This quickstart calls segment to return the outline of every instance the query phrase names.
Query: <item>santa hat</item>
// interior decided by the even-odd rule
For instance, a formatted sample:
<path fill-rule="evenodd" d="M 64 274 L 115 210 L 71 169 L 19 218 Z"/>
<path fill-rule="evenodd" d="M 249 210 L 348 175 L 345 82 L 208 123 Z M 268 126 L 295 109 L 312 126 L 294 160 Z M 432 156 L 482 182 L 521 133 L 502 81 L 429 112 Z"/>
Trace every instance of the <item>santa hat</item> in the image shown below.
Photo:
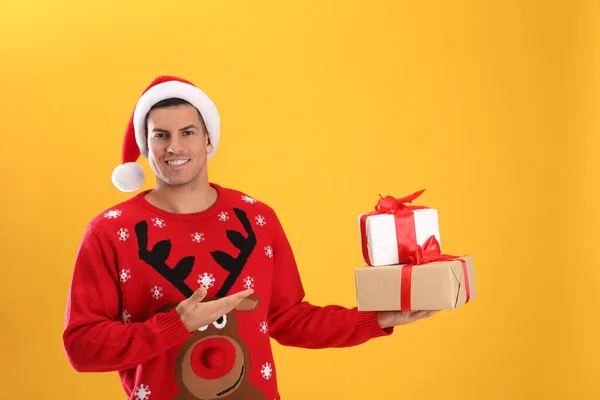
<path fill-rule="evenodd" d="M 211 151 L 208 155 L 209 160 L 216 151 L 220 135 L 220 118 L 216 106 L 206 94 L 189 81 L 171 76 L 160 76 L 153 81 L 144 91 L 137 103 L 128 123 L 122 148 L 122 163 L 115 168 L 112 174 L 112 183 L 122 192 L 132 192 L 141 188 L 144 184 L 145 176 L 143 168 L 137 161 L 140 155 L 148 157 L 146 130 L 146 117 L 152 106 L 163 100 L 171 98 L 179 98 L 187 101 L 197 108 L 202 116 L 209 135 L 212 147 Z"/>

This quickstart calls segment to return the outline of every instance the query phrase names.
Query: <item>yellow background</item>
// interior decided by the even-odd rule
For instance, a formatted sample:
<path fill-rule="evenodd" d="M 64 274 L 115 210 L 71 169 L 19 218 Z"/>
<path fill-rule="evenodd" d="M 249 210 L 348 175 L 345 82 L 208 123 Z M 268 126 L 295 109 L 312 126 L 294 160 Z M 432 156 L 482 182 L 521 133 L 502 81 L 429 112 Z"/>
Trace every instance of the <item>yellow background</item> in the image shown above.
<path fill-rule="evenodd" d="M 85 225 L 98 211 L 128 197 L 111 186 L 110 174 L 119 161 L 123 132 L 137 96 L 157 74 L 175 74 L 193 80 L 215 100 L 222 114 L 222 142 L 209 170 L 212 181 L 243 190 L 275 207 L 293 244 L 310 302 L 355 306 L 353 268 L 361 265 L 356 216 L 372 209 L 380 193 L 400 196 L 426 188 L 418 203 L 439 209 L 442 242 L 447 252 L 474 255 L 478 297 L 469 305 L 399 329 L 394 336 L 349 349 L 312 351 L 274 346 L 283 399 L 599 399 L 597 312 L 600 274 L 596 254 L 600 210 L 598 155 L 600 119 L 598 2 L 581 1 L 270 1 L 55 1 L 13 0 L 0 4 L 0 100 L 3 176 L 0 232 L 2 260 L 0 298 L 4 310 L 0 332 L 0 397 L 8 399 L 124 399 L 117 374 L 76 374 L 67 363 L 61 344 L 63 316 L 73 260 Z"/>

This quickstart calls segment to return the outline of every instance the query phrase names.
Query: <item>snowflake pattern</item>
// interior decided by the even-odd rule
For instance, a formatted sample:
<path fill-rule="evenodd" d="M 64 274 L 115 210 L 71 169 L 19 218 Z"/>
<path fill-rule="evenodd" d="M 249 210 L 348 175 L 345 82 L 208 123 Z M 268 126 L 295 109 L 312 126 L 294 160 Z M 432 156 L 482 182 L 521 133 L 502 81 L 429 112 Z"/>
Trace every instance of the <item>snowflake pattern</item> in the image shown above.
<path fill-rule="evenodd" d="M 263 216 L 259 215 L 255 217 L 256 223 L 257 225 L 262 226 L 266 225 L 266 220 Z"/>
<path fill-rule="evenodd" d="M 192 234 L 191 235 L 192 241 L 198 243 L 199 243 L 205 240 L 205 236 L 204 233 L 200 233 L 196 232 Z"/>
<path fill-rule="evenodd" d="M 211 288 L 214 284 L 215 283 L 215 279 L 212 274 L 205 273 L 199 275 L 199 278 L 197 282 L 203 287 L 207 289 Z"/>
<path fill-rule="evenodd" d="M 125 282 L 131 278 L 131 272 L 128 268 L 127 270 L 121 270 L 120 273 L 119 271 L 120 281 L 124 283 Z"/>
<path fill-rule="evenodd" d="M 263 249 L 265 249 L 265 254 L 270 258 L 274 257 L 273 256 L 273 248 L 272 250 L 271 246 L 267 246 Z"/>
<path fill-rule="evenodd" d="M 136 388 L 135 395 L 136 400 L 149 400 L 151 392 L 149 386 L 147 385 L 141 384 Z"/>
<path fill-rule="evenodd" d="M 261 333 L 265 333 L 265 335 L 268 331 L 268 325 L 266 321 L 264 321 L 259 324 L 259 329 Z"/>
<path fill-rule="evenodd" d="M 166 226 L 166 222 L 162 219 L 158 218 L 152 218 L 153 225 L 156 227 L 162 228 Z"/>
<path fill-rule="evenodd" d="M 116 210 L 111 210 L 107 211 L 104 215 L 104 218 L 113 219 L 115 219 L 122 215 L 122 211 L 115 209 Z"/>
<path fill-rule="evenodd" d="M 130 236 L 127 228 L 121 228 L 117 233 L 119 240 L 124 241 L 126 241 Z"/>
<path fill-rule="evenodd" d="M 261 366 L 261 374 L 263 377 L 263 378 L 268 380 L 269 379 L 272 377 L 273 370 L 271 364 L 268 362 L 267 362 Z"/>
<path fill-rule="evenodd" d="M 256 203 L 256 200 L 251 197 L 250 197 L 246 195 L 244 195 L 243 197 L 242 195 L 242 200 L 246 202 L 251 204 Z"/>
<path fill-rule="evenodd" d="M 154 286 L 151 290 L 152 297 L 158 300 L 159 298 L 163 296 L 163 289 L 162 287 Z"/>
<path fill-rule="evenodd" d="M 122 312 L 122 322 L 125 324 L 131 322 L 131 315 L 127 310 L 123 309 Z"/>
<path fill-rule="evenodd" d="M 225 222 L 226 221 L 229 219 L 229 216 L 227 212 L 223 211 L 218 214 L 218 217 L 219 221 Z"/>
<path fill-rule="evenodd" d="M 243 279 L 244 287 L 247 289 L 254 288 L 254 278 L 249 276 Z"/>

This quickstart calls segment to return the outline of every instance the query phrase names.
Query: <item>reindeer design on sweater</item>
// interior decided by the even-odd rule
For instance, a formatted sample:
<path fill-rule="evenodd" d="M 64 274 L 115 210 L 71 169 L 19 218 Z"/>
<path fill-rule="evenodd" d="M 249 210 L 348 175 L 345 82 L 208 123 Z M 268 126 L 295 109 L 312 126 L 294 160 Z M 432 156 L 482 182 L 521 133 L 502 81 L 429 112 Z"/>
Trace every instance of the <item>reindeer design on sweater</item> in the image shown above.
<path fill-rule="evenodd" d="M 238 320 L 235 312 L 245 312 L 253 310 L 258 306 L 260 299 L 254 295 L 246 298 L 232 311 L 212 323 L 199 329 L 183 344 L 176 358 L 175 375 L 180 392 L 174 400 L 205 400 L 225 398 L 229 400 L 244 399 L 252 400 L 265 398 L 261 391 L 247 382 L 250 359 L 247 347 L 237 334 Z M 184 282 L 192 270 L 195 258 L 191 256 L 182 258 L 173 269 L 166 264 L 172 246 L 169 240 L 162 240 L 155 244 L 152 249 L 148 249 L 148 225 L 144 220 L 134 226 L 138 242 L 139 258 L 151 266 L 174 285 L 186 297 L 192 296 L 193 290 Z M 226 296 L 243 269 L 257 242 L 255 234 L 245 212 L 234 207 L 235 214 L 242 224 L 247 236 L 233 230 L 225 231 L 229 240 L 240 252 L 238 256 L 234 257 L 220 250 L 212 251 L 211 255 L 216 262 L 230 274 L 214 298 Z M 176 303 L 167 306 L 158 311 L 166 311 L 176 307 Z M 215 299 L 204 299 L 208 301 Z"/>

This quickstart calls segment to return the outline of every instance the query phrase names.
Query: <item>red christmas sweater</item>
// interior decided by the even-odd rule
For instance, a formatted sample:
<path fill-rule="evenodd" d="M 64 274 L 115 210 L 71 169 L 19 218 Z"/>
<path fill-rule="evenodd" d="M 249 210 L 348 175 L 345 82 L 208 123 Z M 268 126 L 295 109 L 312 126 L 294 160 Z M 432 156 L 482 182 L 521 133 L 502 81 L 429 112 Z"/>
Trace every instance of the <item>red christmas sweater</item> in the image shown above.
<path fill-rule="evenodd" d="M 97 215 L 87 227 L 76 257 L 67 306 L 63 341 L 68 359 L 75 370 L 81 372 L 99 372 L 118 371 L 126 394 L 131 400 L 196 399 L 279 399 L 270 337 L 284 345 L 315 349 L 319 348 L 355 346 L 373 338 L 391 334 L 392 329 L 382 330 L 376 320 L 376 314 L 334 305 L 319 307 L 307 302 L 292 250 L 279 220 L 271 207 L 238 191 L 212 184 L 218 191 L 218 200 L 207 211 L 190 214 L 174 214 L 155 207 L 145 200 L 145 191 Z M 207 288 L 207 299 L 228 295 L 249 287 L 255 292 L 235 310 L 192 333 L 185 328 L 174 308 L 177 303 L 188 297 L 201 286 Z"/>

